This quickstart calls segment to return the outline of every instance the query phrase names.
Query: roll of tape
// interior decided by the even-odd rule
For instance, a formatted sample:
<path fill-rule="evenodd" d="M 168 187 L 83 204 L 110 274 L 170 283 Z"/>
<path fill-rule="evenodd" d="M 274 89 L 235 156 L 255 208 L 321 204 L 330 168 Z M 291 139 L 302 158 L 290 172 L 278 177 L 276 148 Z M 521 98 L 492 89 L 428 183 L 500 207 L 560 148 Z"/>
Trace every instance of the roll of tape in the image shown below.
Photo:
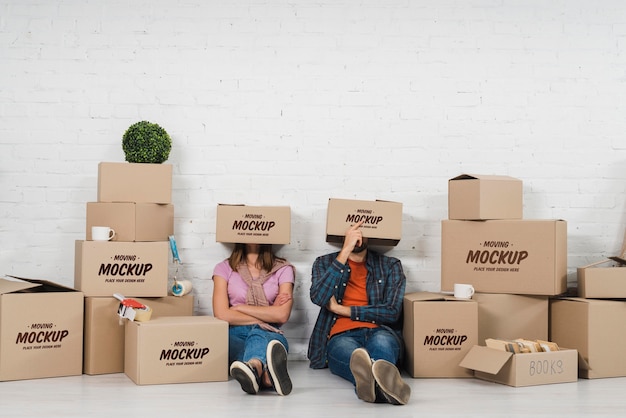
<path fill-rule="evenodd" d="M 191 292 L 192 288 L 192 284 L 191 281 L 187 280 L 183 280 L 181 281 L 175 281 L 171 289 L 172 294 L 175 296 L 183 296 Z"/>
<path fill-rule="evenodd" d="M 145 322 L 151 320 L 152 310 L 149 306 L 145 306 L 145 308 L 135 308 L 134 310 L 135 314 L 134 321 L 139 322 Z"/>
<path fill-rule="evenodd" d="M 120 301 L 119 307 L 117 312 L 120 317 L 120 324 L 123 319 L 127 319 L 131 321 L 136 321 L 141 322 L 150 320 L 152 313 L 152 309 L 148 306 L 141 303 L 134 299 L 130 298 L 126 298 L 122 295 L 117 293 L 113 296 Z"/>

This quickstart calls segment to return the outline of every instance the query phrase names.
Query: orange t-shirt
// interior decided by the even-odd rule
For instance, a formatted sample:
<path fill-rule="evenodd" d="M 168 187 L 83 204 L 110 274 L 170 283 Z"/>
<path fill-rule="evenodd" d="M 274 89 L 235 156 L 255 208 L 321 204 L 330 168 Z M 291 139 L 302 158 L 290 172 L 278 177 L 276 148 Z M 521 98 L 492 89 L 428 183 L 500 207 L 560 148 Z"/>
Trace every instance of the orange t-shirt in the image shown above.
<path fill-rule="evenodd" d="M 351 270 L 351 276 L 346 286 L 346 290 L 341 304 L 347 306 L 363 306 L 368 304 L 368 299 L 366 289 L 367 268 L 365 263 L 360 263 L 347 260 Z M 329 332 L 331 336 L 351 329 L 364 327 L 373 328 L 378 326 L 375 324 L 352 320 L 350 317 L 339 316 Z"/>

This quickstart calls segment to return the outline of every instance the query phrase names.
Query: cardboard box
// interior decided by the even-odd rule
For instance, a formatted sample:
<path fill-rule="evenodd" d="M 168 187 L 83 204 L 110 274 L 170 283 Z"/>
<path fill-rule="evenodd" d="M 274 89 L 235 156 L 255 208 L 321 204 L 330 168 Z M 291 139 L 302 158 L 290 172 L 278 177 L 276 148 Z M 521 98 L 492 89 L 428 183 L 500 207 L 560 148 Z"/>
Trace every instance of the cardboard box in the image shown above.
<path fill-rule="evenodd" d="M 168 241 L 170 235 L 174 235 L 174 206 L 170 204 L 119 202 L 112 203 L 104 202 L 88 202 L 87 206 L 86 221 L 86 240 L 91 241 L 91 226 L 107 226 L 115 230 L 115 237 L 110 241 L 122 241 L 126 242 L 141 241 Z"/>
<path fill-rule="evenodd" d="M 216 225 L 216 241 L 226 243 L 247 243 L 270 244 L 289 244 L 291 231 L 291 217 L 290 206 L 256 206 L 219 204 L 217 208 Z"/>
<path fill-rule="evenodd" d="M 100 162 L 98 168 L 97 202 L 134 202 L 172 204 L 172 164 L 164 164 Z"/>
<path fill-rule="evenodd" d="M 364 221 L 361 228 L 363 236 L 368 238 L 371 245 L 397 245 L 401 239 L 402 231 L 402 203 L 378 200 L 372 201 L 340 199 L 330 198 L 328 204 L 327 213 L 326 242 L 343 242 L 347 230 L 356 223 Z"/>
<path fill-rule="evenodd" d="M 626 265 L 614 261 L 610 259 L 600 261 L 577 268 L 578 296 L 585 298 L 605 298 L 609 299 L 622 298 L 626 298 Z"/>
<path fill-rule="evenodd" d="M 403 303 L 404 309 L 404 316 L 403 333 L 406 350 L 405 354 L 407 371 L 411 377 L 430 377 L 434 378 L 449 377 L 472 377 L 472 372 L 459 366 L 460 362 L 471 347 L 477 344 L 478 339 L 478 307 L 476 302 L 472 300 L 463 300 L 441 294 L 424 292 L 416 292 L 405 295 Z"/>
<path fill-rule="evenodd" d="M 442 268 L 441 287 L 442 291 L 452 291 L 455 283 L 473 284 L 476 292 L 542 295 L 548 296 L 561 294 L 567 290 L 567 223 L 562 220 L 506 220 L 472 221 L 444 220 L 442 224 Z"/>
<path fill-rule="evenodd" d="M 88 296 L 93 297 L 97 296 L 106 297 L 119 293 L 126 297 L 160 297 L 167 296 L 169 252 L 169 242 L 112 242 L 86 241 L 76 240 L 75 245 L 75 269 L 74 286 Z"/>
<path fill-rule="evenodd" d="M 117 312 L 120 302 L 112 297 L 85 297 L 84 354 L 83 373 L 92 375 L 124 372 L 124 354 L 125 328 L 124 324 L 127 320 L 120 318 Z M 189 294 L 182 297 L 170 296 L 159 298 L 134 298 L 152 309 L 152 319 L 164 316 L 192 316 L 194 308 L 193 304 L 194 300 L 193 295 Z"/>
<path fill-rule="evenodd" d="M 45 280 L 19 278 L 10 276 L 14 279 L 0 279 L 0 381 L 16 380 L 78 375 L 82 374 L 83 326 L 83 293 Z"/>
<path fill-rule="evenodd" d="M 580 353 L 579 377 L 590 379 L 626 376 L 626 358 L 623 353 L 626 345 L 626 301 L 575 298 L 551 299 L 550 306 L 550 340 L 555 342 L 560 346 L 572 347 Z"/>
<path fill-rule="evenodd" d="M 460 365 L 474 371 L 475 377 L 480 379 L 516 387 L 561 383 L 576 382 L 578 378 L 578 352 L 573 349 L 563 349 L 559 351 L 517 354 L 481 346 L 475 346 L 467 354 Z"/>
<path fill-rule="evenodd" d="M 449 219 L 464 220 L 523 219 L 523 196 L 522 181 L 513 177 L 493 175 L 478 175 L 464 174 L 448 180 L 448 205 Z"/>
<path fill-rule="evenodd" d="M 220 381 L 228 381 L 228 323 L 210 316 L 191 316 L 187 317 L 163 317 L 144 322 L 126 322 L 125 337 L 125 374 L 138 385 L 180 383 Z"/>
<path fill-rule="evenodd" d="M 478 304 L 478 345 L 484 346 L 486 338 L 507 339 L 525 338 L 531 340 L 548 340 L 549 310 L 549 300 L 547 296 L 504 294 L 475 293 L 473 298 Z"/>

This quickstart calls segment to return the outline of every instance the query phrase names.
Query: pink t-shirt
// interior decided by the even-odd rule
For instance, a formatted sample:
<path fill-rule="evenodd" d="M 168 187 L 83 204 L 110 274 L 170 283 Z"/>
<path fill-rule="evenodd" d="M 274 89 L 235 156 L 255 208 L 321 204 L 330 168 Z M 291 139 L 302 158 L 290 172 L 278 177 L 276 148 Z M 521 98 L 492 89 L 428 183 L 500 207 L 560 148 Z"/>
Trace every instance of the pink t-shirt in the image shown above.
<path fill-rule="evenodd" d="M 246 303 L 246 298 L 248 286 L 238 272 L 232 270 L 226 259 L 215 266 L 213 275 L 223 277 L 227 282 L 227 288 L 230 306 L 234 306 Z M 289 266 L 284 266 L 271 275 L 269 279 L 263 284 L 264 291 L 269 304 L 272 306 L 278 294 L 279 286 L 284 283 L 294 283 L 293 267 Z"/>

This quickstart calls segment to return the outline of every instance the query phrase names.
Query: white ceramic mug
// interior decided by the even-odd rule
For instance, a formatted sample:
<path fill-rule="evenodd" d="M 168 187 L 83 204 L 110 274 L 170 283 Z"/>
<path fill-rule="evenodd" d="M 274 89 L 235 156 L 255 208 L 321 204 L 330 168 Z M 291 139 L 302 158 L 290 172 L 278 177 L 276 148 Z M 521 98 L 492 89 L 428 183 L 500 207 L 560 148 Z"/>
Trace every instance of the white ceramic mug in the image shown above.
<path fill-rule="evenodd" d="M 115 231 L 109 227 L 101 226 L 92 226 L 91 231 L 91 237 L 93 241 L 109 241 L 115 237 Z"/>
<path fill-rule="evenodd" d="M 474 294 L 475 291 L 472 285 L 468 284 L 455 284 L 454 287 L 454 297 L 464 299 L 471 299 Z"/>

